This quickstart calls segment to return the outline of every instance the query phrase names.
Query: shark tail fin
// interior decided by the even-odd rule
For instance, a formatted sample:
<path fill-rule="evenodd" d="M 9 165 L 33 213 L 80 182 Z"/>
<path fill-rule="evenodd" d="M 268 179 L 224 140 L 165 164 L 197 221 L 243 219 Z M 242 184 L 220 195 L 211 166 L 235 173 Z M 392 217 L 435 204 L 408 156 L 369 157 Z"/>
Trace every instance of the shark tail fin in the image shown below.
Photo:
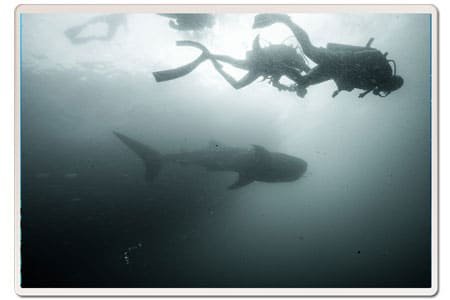
<path fill-rule="evenodd" d="M 120 133 L 113 131 L 114 135 L 118 138 L 127 146 L 141 158 L 144 162 L 146 171 L 145 176 L 146 181 L 150 182 L 158 175 L 162 167 L 162 157 L 160 153 L 152 149 L 148 146 Z"/>

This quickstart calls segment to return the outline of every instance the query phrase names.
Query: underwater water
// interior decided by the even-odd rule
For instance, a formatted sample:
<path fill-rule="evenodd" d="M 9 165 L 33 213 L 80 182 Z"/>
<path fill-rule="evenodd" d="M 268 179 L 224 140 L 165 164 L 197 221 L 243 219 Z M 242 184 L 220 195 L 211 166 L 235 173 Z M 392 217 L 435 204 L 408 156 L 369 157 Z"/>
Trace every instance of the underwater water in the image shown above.
<path fill-rule="evenodd" d="M 299 14 L 290 16 L 309 33 L 313 43 L 324 48 L 328 42 L 363 45 L 374 36 L 373 46 L 397 61 L 397 71 L 405 80 L 404 87 L 385 98 L 370 95 L 360 99 L 357 91 L 340 93 L 335 99 L 331 97 L 336 85 L 330 81 L 309 87 L 304 99 L 292 93 L 279 91 L 265 82 L 258 81 L 239 90 L 233 89 L 206 61 L 187 76 L 167 82 L 156 83 L 151 72 L 173 68 L 192 61 L 200 54 L 197 49 L 176 46 L 174 41 L 187 39 L 201 41 L 214 52 L 243 58 L 252 45 L 253 38 L 260 32 L 262 45 L 281 43 L 296 45 L 291 33 L 280 24 L 254 31 L 251 27 L 254 15 L 219 15 L 213 27 L 197 33 L 177 31 L 169 26 L 166 18 L 152 14 L 128 14 L 126 28 L 120 28 L 111 40 L 74 44 L 63 34 L 66 29 L 88 20 L 92 14 L 22 14 L 21 23 L 21 287 L 431 287 L 431 113 L 430 16 L 417 14 Z M 250 148 L 253 144 L 303 159 L 309 164 L 306 173 L 296 181 L 273 183 L 255 182 L 234 190 L 227 189 L 237 178 L 237 172 L 211 172 L 197 165 L 167 162 L 153 182 L 145 182 L 144 163 L 114 135 L 113 131 L 121 132 L 165 154 L 205 149 L 212 140 L 231 147 Z M 106 31 L 102 24 L 92 24 L 85 35 Z M 241 71 L 229 70 L 237 77 L 242 76 Z"/>

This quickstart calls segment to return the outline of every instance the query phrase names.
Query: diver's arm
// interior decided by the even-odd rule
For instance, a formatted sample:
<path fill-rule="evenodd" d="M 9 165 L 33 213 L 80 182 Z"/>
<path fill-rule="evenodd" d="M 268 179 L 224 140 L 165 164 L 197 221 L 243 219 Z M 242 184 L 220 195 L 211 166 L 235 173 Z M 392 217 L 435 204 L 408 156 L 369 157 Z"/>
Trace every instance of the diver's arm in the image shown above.
<path fill-rule="evenodd" d="M 271 82 L 274 87 L 278 88 L 278 90 L 282 91 L 293 90 L 293 87 L 292 86 L 288 86 L 283 84 L 278 81 L 273 81 Z"/>
<path fill-rule="evenodd" d="M 231 65 L 234 67 L 246 70 L 249 70 L 249 66 L 246 60 L 232 58 L 232 57 L 225 55 L 215 55 L 211 54 L 209 58 L 213 59 L 230 64 Z"/>
<path fill-rule="evenodd" d="M 366 95 L 373 91 L 374 91 L 375 88 L 371 88 L 373 89 L 369 89 L 365 91 L 364 92 L 359 94 L 358 97 L 361 98 L 365 97 Z"/>
<path fill-rule="evenodd" d="M 306 31 L 304 30 L 299 26 L 290 19 L 292 18 L 286 18 L 281 21 L 281 23 L 285 24 L 291 31 L 294 35 L 301 45 L 303 47 L 309 48 L 314 47 Z"/>
<path fill-rule="evenodd" d="M 278 77 L 273 77 L 270 82 L 272 85 L 273 86 L 275 87 L 280 91 L 294 90 L 292 86 L 288 86 L 284 84 L 280 83 L 280 76 L 276 76 Z"/>
<path fill-rule="evenodd" d="M 337 89 L 339 90 L 335 90 L 332 95 L 332 98 L 334 98 L 339 94 L 341 90 Z"/>

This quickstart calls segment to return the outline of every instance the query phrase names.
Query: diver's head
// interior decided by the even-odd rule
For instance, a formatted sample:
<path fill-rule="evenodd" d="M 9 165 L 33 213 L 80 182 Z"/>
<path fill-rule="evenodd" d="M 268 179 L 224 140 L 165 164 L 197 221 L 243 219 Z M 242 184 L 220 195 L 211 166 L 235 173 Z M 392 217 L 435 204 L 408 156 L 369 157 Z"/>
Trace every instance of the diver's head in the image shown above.
<path fill-rule="evenodd" d="M 398 75 L 393 75 L 393 76 L 378 86 L 379 93 L 380 92 L 382 92 L 387 95 L 388 94 L 396 90 L 400 89 L 403 85 L 404 81 L 402 77 Z"/>
<path fill-rule="evenodd" d="M 246 52 L 246 59 L 250 61 L 256 61 L 260 58 L 262 53 L 262 49 L 260 45 L 260 35 L 258 34 L 254 39 L 252 45 L 252 50 Z"/>

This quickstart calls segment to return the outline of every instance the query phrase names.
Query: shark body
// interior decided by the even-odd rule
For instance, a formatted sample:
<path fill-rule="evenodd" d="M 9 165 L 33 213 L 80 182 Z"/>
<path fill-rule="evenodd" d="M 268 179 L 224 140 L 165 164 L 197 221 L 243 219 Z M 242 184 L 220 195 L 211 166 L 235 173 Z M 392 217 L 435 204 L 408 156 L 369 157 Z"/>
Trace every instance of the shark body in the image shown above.
<path fill-rule="evenodd" d="M 115 136 L 119 138 L 123 143 L 141 158 L 144 163 L 146 170 L 145 177 L 147 181 L 151 181 L 155 179 L 165 162 L 173 162 L 185 165 L 198 165 L 209 171 L 238 172 L 239 178 L 227 188 L 232 189 L 237 189 L 256 181 L 269 183 L 284 182 L 289 182 L 297 180 L 304 175 L 307 169 L 307 164 L 303 159 L 281 153 L 274 152 L 270 152 L 263 147 L 258 145 L 253 145 L 251 149 L 228 147 L 223 146 L 216 143 L 210 143 L 209 147 L 202 150 L 169 154 L 163 155 L 148 146 L 121 133 L 114 132 Z"/>

